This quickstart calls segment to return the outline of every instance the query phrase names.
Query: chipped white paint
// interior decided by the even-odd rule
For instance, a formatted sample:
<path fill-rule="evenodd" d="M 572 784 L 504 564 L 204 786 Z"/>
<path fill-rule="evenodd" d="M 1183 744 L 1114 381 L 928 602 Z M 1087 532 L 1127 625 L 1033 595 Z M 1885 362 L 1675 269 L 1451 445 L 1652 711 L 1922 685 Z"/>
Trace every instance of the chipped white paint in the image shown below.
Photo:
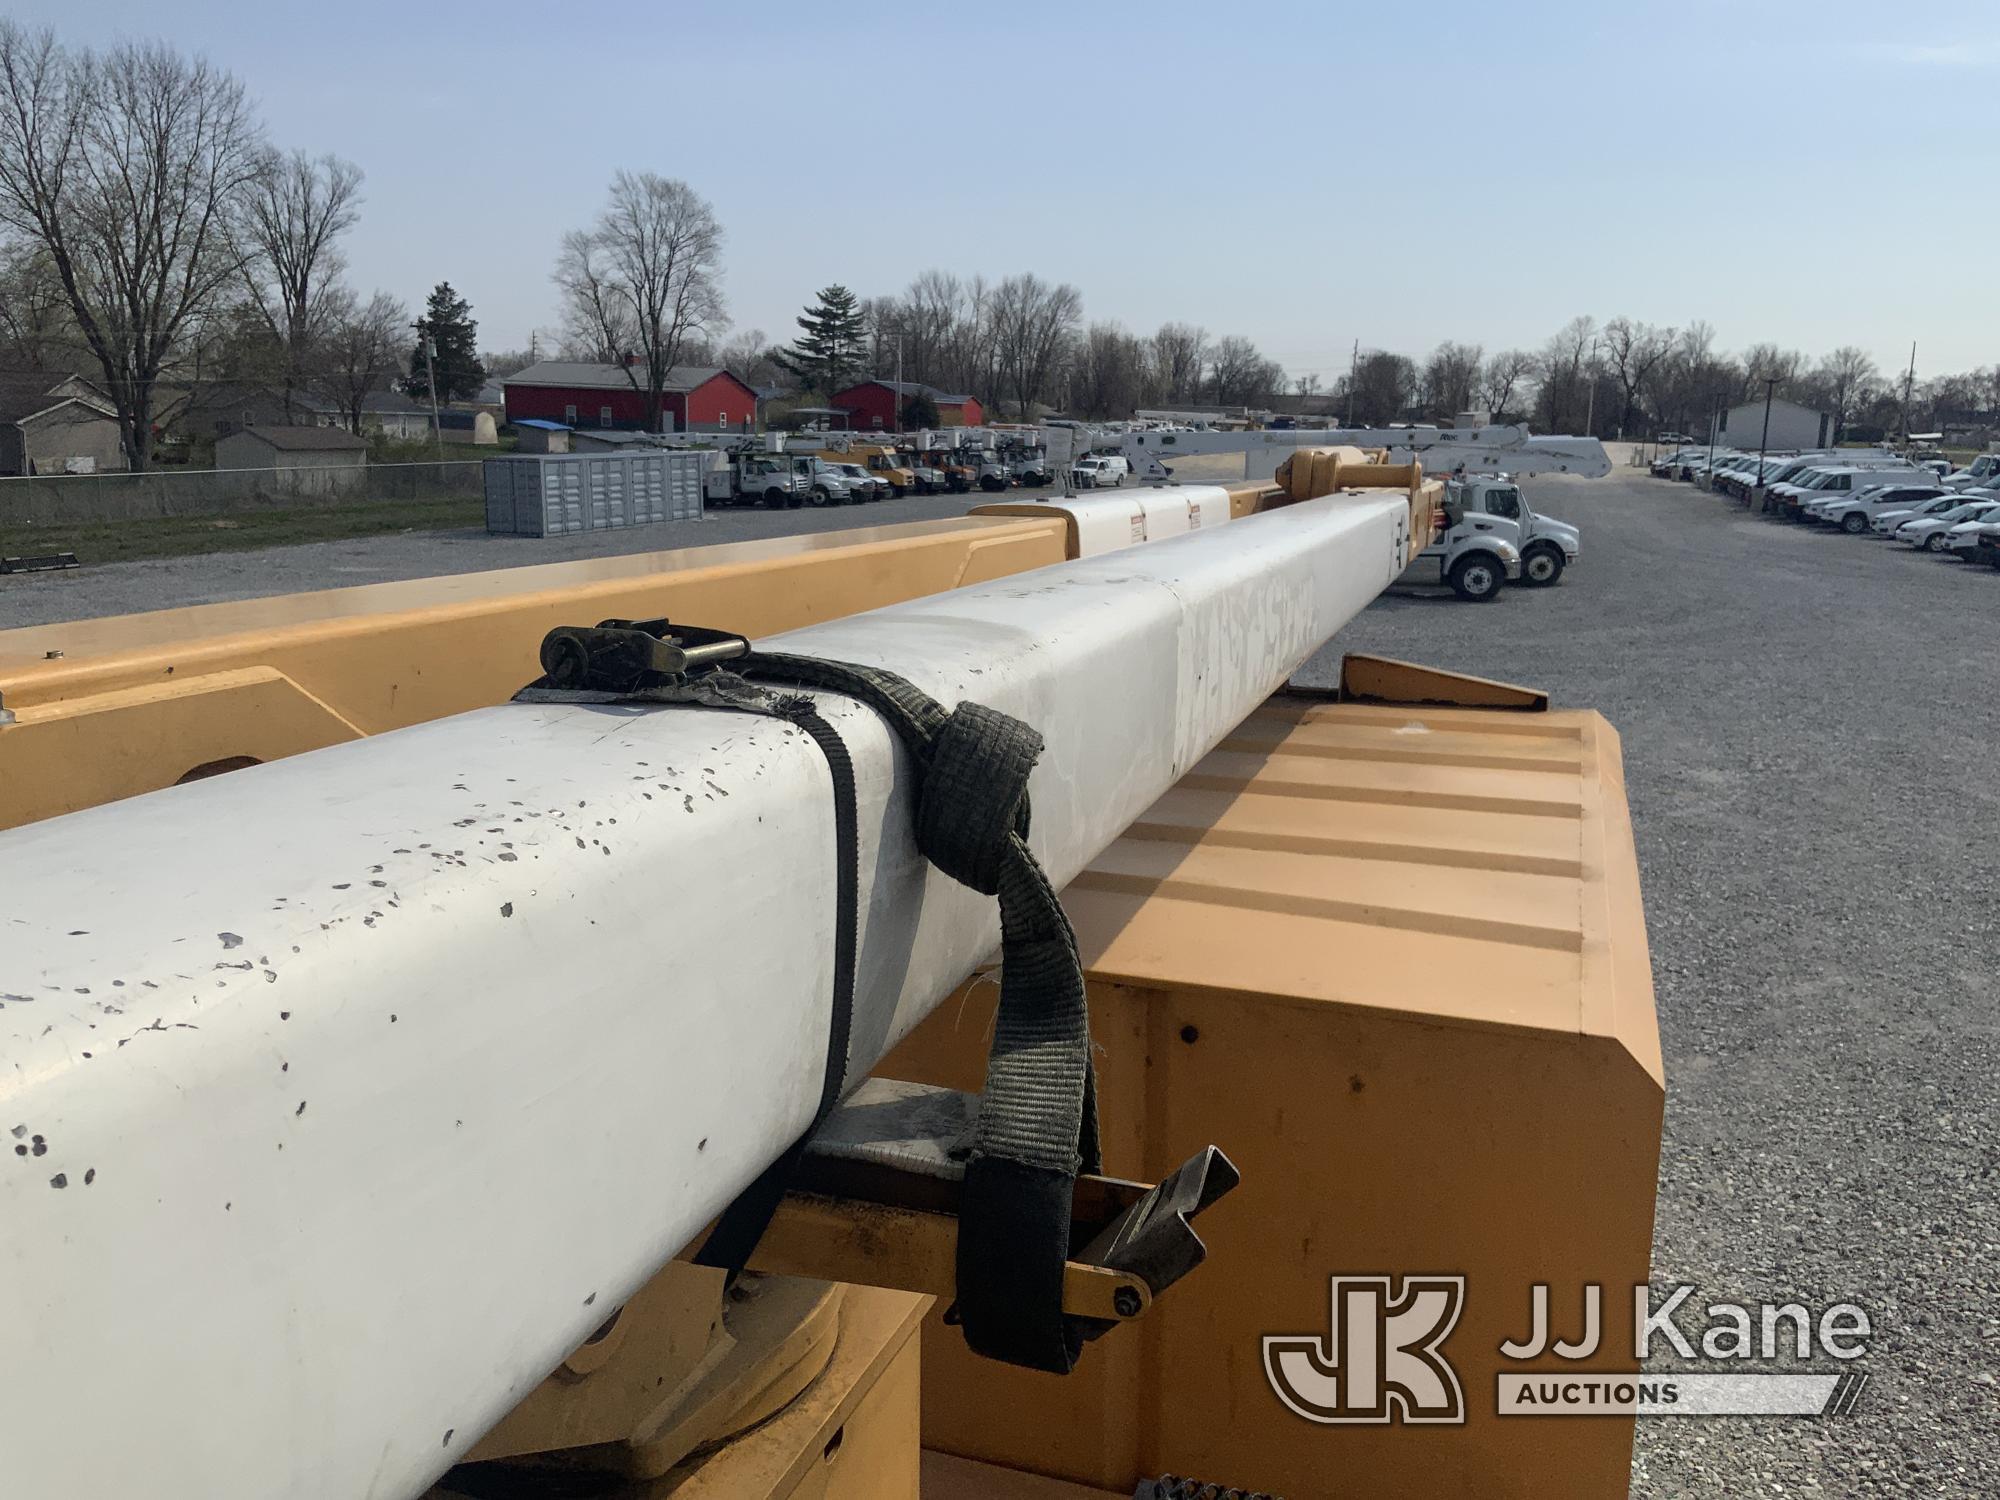
<path fill-rule="evenodd" d="M 817 1094 L 831 967 L 834 877 L 826 768 L 803 735 L 771 720 L 702 711 L 516 704 L 433 723 L 0 833 L 0 1442 L 8 1495 L 405 1496 L 416 1495 L 706 1222 L 807 1123 Z M 1036 849 L 1064 883 L 1397 573 L 1402 497 L 1314 501 L 1208 531 L 796 631 L 772 646 L 893 667 L 949 703 L 972 698 L 1026 718 L 1049 742 L 1033 781 Z M 822 699 L 857 759 L 865 902 L 852 1071 L 856 1078 L 996 944 L 992 904 L 928 869 L 909 839 L 905 762 L 874 716 L 843 699 Z"/>

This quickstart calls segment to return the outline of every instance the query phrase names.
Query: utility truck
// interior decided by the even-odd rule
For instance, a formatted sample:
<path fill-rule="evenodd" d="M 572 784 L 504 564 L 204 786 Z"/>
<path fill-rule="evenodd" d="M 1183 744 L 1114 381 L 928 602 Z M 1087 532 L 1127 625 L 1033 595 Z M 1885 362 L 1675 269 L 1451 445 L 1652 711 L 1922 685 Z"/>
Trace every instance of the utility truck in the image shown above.
<path fill-rule="evenodd" d="M 800 508 L 807 496 L 810 482 L 798 470 L 797 461 L 788 454 L 746 450 L 728 454 L 704 476 L 704 499 L 707 504 L 725 506 L 760 503 L 771 509 Z"/>
<path fill-rule="evenodd" d="M 1451 476 L 1444 508 L 1447 525 L 1413 560 L 1403 582 L 1444 584 L 1469 601 L 1495 599 L 1503 583 L 1516 580 L 1538 588 L 1554 585 L 1580 554 L 1580 532 L 1573 525 L 1533 512 L 1516 480 L 1522 475 L 1551 472 L 1598 478 L 1612 471 L 1609 460 L 1596 438 L 1531 435 L 1523 425 L 1489 425 L 1462 429 L 1419 427 L 1316 432 L 1300 430 L 1212 432 L 1153 431 L 1092 435 L 1092 452 L 1128 457 L 1138 478 L 1157 482 L 1174 474 L 1166 458 L 1243 453 L 1247 469 L 1280 463 L 1292 451 L 1331 443 L 1381 451 L 1387 462 L 1421 461 L 1428 473 Z"/>
<path fill-rule="evenodd" d="M 1617 733 L 1530 688 L 1352 653 L 1312 686 L 1291 681 L 1458 511 L 1470 543 L 1502 548 L 1497 498 L 1347 449 L 1291 455 L 1281 483 L 1145 486 L 891 526 L 389 583 L 0 633 L 0 1069 L 11 1152 L 0 1188 L 0 1440 L 5 1496 L 224 1500 L 643 1494 L 654 1500 L 919 1500 L 1251 1493 L 1414 1500 L 1457 1494 L 1620 1500 L 1630 1484 L 1634 1415 L 1610 1409 L 1525 1434 L 1493 1394 L 1520 1373 L 1504 1341 L 1546 1288 L 1648 1286 L 1665 1085 Z M 1631 1347 L 1609 1337 L 1562 1368 L 1597 1383 L 1630 1378 Z M 1440 1436 L 1378 1419 L 1393 1399 Z M 1415 655 L 1427 611 L 1401 612 Z"/>

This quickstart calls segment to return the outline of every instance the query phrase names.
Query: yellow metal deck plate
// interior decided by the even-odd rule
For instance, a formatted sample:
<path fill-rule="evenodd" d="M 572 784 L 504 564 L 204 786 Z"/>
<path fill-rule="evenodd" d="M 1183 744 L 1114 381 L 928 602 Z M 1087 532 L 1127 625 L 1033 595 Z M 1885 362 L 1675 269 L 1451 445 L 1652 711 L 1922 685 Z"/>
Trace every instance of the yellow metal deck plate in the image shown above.
<path fill-rule="evenodd" d="M 1493 1407 L 1501 1341 L 1527 1335 L 1532 1285 L 1550 1284 L 1558 1338 L 1577 1336 L 1585 1283 L 1605 1287 L 1605 1347 L 1567 1372 L 1629 1368 L 1630 1288 L 1647 1280 L 1664 1094 L 1647 948 L 1616 733 L 1597 714 L 1335 704 L 1281 695 L 1250 717 L 1070 885 L 1064 896 L 1088 971 L 1107 1172 L 1152 1181 L 1212 1142 L 1242 1169 L 1243 1185 L 1196 1222 L 1210 1257 L 1134 1324 L 1090 1347 L 1078 1372 L 1062 1380 L 980 1362 L 935 1317 L 926 1325 L 925 1443 L 946 1452 L 1125 1493 L 1139 1477 L 1169 1471 L 1292 1496 L 1615 1497 L 1628 1488 L 1633 1421 L 1615 1416 L 1500 1418 Z M 1331 1276 L 1464 1275 L 1466 1306 L 1445 1348 L 1466 1393 L 1464 1426 L 1317 1425 L 1285 1408 L 1263 1372 L 1264 1335 L 1328 1337 Z M 975 984 L 943 1006 L 882 1065 L 884 1075 L 976 1088 L 983 1073 L 994 986 Z"/>

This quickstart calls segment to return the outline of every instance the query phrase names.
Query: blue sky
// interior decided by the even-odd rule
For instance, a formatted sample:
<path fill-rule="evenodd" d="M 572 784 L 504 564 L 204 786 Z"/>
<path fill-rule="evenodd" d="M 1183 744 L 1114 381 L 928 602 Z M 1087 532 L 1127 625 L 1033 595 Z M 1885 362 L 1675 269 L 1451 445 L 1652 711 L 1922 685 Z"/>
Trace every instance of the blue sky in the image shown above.
<path fill-rule="evenodd" d="M 2000 360 L 1994 269 L 2000 262 L 2000 5 L 1683 0 L 1679 3 L 1389 6 L 1179 3 L 957 7 L 422 4 L 244 8 L 240 3 L 12 0 L 9 13 L 80 43 L 160 35 L 239 74 L 279 144 L 346 155 L 367 173 L 363 219 L 347 246 L 355 283 L 416 302 L 442 278 L 472 300 L 487 348 L 515 347 L 558 321 L 549 272 L 561 233 L 588 221 L 618 166 L 683 177 L 713 201 L 729 236 L 726 287 L 734 322 L 784 338 L 813 289 L 840 280 L 866 295 L 898 290 L 928 266 L 1000 276 L 1024 269 L 1080 286 L 1088 313 L 1145 331 L 1172 317 L 1251 337 L 1292 372 L 1344 370 L 1351 341 L 1419 354 L 1444 338 L 1531 348 L 1574 314 L 1713 324 L 1725 348 L 1767 340 L 1817 353 L 1853 342 L 1898 369 L 1917 339 L 1920 377 Z M 1871 194 L 1894 204 L 1847 213 Z"/>

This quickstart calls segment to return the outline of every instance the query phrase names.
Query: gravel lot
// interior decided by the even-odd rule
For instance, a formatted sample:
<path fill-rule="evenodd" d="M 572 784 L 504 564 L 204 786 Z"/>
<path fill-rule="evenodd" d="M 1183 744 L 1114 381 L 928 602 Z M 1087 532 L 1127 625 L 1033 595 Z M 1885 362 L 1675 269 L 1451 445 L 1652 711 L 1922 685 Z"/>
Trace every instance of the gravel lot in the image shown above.
<path fill-rule="evenodd" d="M 1531 481 L 1534 501 L 1585 529 L 1584 559 L 1555 591 L 1513 590 L 1493 606 L 1464 606 L 1441 592 L 1380 599 L 1304 675 L 1330 682 L 1342 649 L 1372 650 L 1547 687 L 1560 704 L 1598 707 L 1621 732 L 1645 893 L 1670 1088 L 1655 1255 L 1655 1283 L 1694 1281 L 1715 1298 L 1861 1302 L 1875 1319 L 1867 1389 L 1854 1415 L 1824 1422 L 1770 1419 L 1662 1420 L 1641 1425 L 1632 1493 L 1649 1499 L 1797 1494 L 1991 1496 L 2000 1482 L 2000 1217 L 1994 1205 L 2000 1110 L 1994 1015 L 2000 996 L 2000 779 L 1995 779 L 2000 575 L 1879 543 L 1754 519 L 1719 497 L 1622 471 L 1609 481 Z M 922 497 L 829 511 L 723 512 L 704 522 L 549 543 L 465 533 L 412 534 L 215 557 L 132 563 L 0 582 L 0 627 L 394 578 L 957 514 L 983 496 Z"/>
<path fill-rule="evenodd" d="M 988 500 L 1034 499 L 1050 491 L 1017 489 L 1000 494 L 912 496 L 838 508 L 771 511 L 757 507 L 714 510 L 705 520 L 547 539 L 487 535 L 481 530 L 407 532 L 270 549 L 109 564 L 56 573 L 0 578 L 0 629 L 310 590 L 594 557 L 953 516 Z"/>
<path fill-rule="evenodd" d="M 1622 470 L 1609 481 L 1530 481 L 1531 499 L 1584 529 L 1584 557 L 1554 592 L 1513 591 L 1489 607 L 1407 596 L 1381 599 L 1314 664 L 1313 678 L 1330 682 L 1342 649 L 1371 650 L 1546 687 L 1559 704 L 1598 707 L 1621 733 L 1648 916 L 1669 1089 L 1654 1261 L 1655 1283 L 1698 1282 L 1702 1297 L 1861 1303 L 1876 1322 L 1859 1409 L 1846 1419 L 1668 1419 L 1641 1424 L 1634 1496 L 1994 1496 L 2000 1479 L 2000 1216 L 1995 1207 L 2000 1115 L 1995 1013 L 2000 996 L 2000 783 L 1993 772 L 2000 739 L 2000 574 L 1873 541 L 1753 519 L 1723 498 Z"/>

